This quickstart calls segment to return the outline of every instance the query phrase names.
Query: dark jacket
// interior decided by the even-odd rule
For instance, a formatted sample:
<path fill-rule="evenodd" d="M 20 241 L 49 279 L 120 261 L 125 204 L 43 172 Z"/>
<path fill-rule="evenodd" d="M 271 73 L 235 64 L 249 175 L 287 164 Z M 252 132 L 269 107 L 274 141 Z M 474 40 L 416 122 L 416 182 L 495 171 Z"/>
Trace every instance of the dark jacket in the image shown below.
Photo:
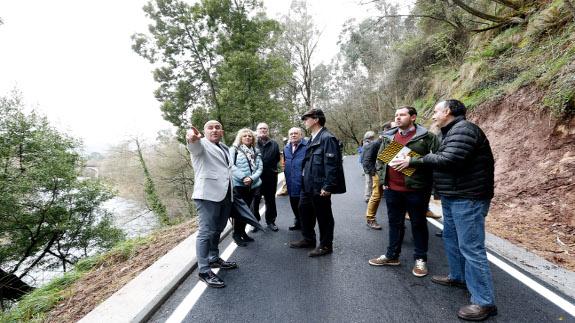
<path fill-rule="evenodd" d="M 274 139 L 270 139 L 264 144 L 262 144 L 261 140 L 257 140 L 257 147 L 260 151 L 263 163 L 263 167 L 262 178 L 274 176 L 278 173 L 278 164 L 280 160 L 280 151 L 278 143 Z"/>
<path fill-rule="evenodd" d="M 431 190 L 432 184 L 432 168 L 427 165 L 425 165 L 419 160 L 415 158 L 411 158 L 410 167 L 415 167 L 416 169 L 412 175 L 404 177 L 406 187 L 415 190 Z M 425 128 L 416 124 L 416 132 L 415 134 L 406 145 L 409 148 L 413 151 L 423 156 L 438 150 L 439 142 L 437 136 L 430 132 Z M 376 166 L 380 180 L 380 185 L 387 185 L 388 181 L 387 176 L 387 164 L 378 159 L 376 165 Z M 382 142 L 378 154 L 384 150 L 392 141 L 399 128 L 396 127 L 389 130 L 384 133 Z"/>
<path fill-rule="evenodd" d="M 329 132 L 326 128 L 322 128 L 313 141 L 308 144 L 306 155 L 303 162 L 303 192 L 319 195 L 322 189 L 331 193 L 344 193 L 346 189 L 342 163 L 342 157 L 338 141 L 334 135 Z"/>
<path fill-rule="evenodd" d="M 294 197 L 299 197 L 301 192 L 303 159 L 304 160 L 306 154 L 308 142 L 306 139 L 302 139 L 300 143 L 297 147 L 295 152 L 292 153 L 292 144 L 290 143 L 285 146 L 284 149 L 285 166 L 284 171 L 285 179 L 289 196 Z"/>
<path fill-rule="evenodd" d="M 376 162 L 379 149 L 381 145 L 381 139 L 373 141 L 366 146 L 364 148 L 362 155 L 362 166 L 364 170 L 365 174 L 368 174 L 373 177 L 376 173 Z"/>
<path fill-rule="evenodd" d="M 494 194 L 494 160 L 488 139 L 478 126 L 466 120 L 462 115 L 442 128 L 442 139 L 441 144 L 437 152 L 423 157 L 423 163 L 432 165 L 434 169 L 433 173 L 436 193 L 444 196 L 473 199 L 491 199 Z"/>

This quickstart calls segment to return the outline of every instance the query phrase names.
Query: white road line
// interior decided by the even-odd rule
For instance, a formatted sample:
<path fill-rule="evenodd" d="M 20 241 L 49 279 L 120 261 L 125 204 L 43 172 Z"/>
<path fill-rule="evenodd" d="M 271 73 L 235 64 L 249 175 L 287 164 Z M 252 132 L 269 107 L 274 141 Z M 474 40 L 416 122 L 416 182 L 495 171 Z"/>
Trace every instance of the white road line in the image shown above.
<path fill-rule="evenodd" d="M 522 283 L 571 315 L 575 317 L 575 305 L 571 303 L 562 297 L 535 281 L 498 258 L 491 253 L 487 251 L 487 257 L 489 261 Z M 427 217 L 428 221 L 439 229 L 443 230 L 443 224 L 436 220 Z"/>
<path fill-rule="evenodd" d="M 195 305 L 198 300 L 206 289 L 208 285 L 203 282 L 199 281 L 166 321 L 168 323 L 177 323 L 182 322 Z M 227 260 L 235 250 L 237 247 L 236 243 L 231 242 L 225 250 L 220 256 L 222 259 Z M 219 271 L 219 269 L 214 269 L 213 272 L 217 274 Z"/>
<path fill-rule="evenodd" d="M 199 281 L 184 299 L 177 307 L 174 311 L 166 321 L 166 323 L 178 323 L 182 322 L 185 318 L 191 311 L 203 293 L 207 288 L 207 284 L 201 281 Z M 230 243 L 223 253 L 219 256 L 224 260 L 227 260 L 233 253 L 236 249 L 238 245 L 231 241 Z M 265 214 L 265 204 L 260 209 L 260 214 Z M 281 190 L 281 186 L 276 190 L 276 196 Z M 214 269 L 213 272 L 217 274 L 219 271 L 219 269 Z M 281 183 L 283 172 L 279 177 L 279 181 Z"/>

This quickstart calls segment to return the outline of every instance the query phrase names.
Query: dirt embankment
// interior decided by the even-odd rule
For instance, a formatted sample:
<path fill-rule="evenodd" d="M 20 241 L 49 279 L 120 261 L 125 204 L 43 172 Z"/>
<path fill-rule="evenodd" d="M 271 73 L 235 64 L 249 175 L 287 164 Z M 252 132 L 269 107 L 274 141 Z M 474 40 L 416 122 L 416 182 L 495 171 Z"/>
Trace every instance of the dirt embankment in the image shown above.
<path fill-rule="evenodd" d="M 560 121 L 553 118 L 540 105 L 543 94 L 530 87 L 526 87 L 498 101 L 481 105 L 470 114 L 470 119 L 480 125 L 489 138 L 496 161 L 495 174 L 495 196 L 487 223 L 488 231 L 517 244 L 564 268 L 575 271 L 575 118 Z"/>
<path fill-rule="evenodd" d="M 180 242 L 189 236 L 195 231 L 197 226 L 195 220 L 187 222 L 160 230 L 152 235 L 150 242 L 138 248 L 127 259 L 110 257 L 106 262 L 91 271 L 65 291 L 62 296 L 63 300 L 50 312 L 45 322 L 76 322 L 87 314 L 99 304 L 121 288 L 140 273 L 172 249 Z"/>

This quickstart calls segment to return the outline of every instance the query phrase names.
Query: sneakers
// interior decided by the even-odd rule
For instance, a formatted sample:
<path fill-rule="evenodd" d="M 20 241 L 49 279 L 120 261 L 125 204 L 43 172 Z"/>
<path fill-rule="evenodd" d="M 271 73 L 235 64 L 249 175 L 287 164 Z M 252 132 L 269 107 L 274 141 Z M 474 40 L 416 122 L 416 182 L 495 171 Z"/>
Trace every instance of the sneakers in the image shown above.
<path fill-rule="evenodd" d="M 413 275 L 417 277 L 423 277 L 427 275 L 428 273 L 428 271 L 426 263 L 427 262 L 422 259 L 416 259 L 415 264 L 412 270 Z"/>
<path fill-rule="evenodd" d="M 384 254 L 382 256 L 372 259 L 369 260 L 369 264 L 375 266 L 396 266 L 400 265 L 400 263 L 399 259 L 391 259 L 387 258 Z"/>
<path fill-rule="evenodd" d="M 377 222 L 376 220 L 369 220 L 367 221 L 367 225 L 370 229 L 377 230 L 381 230 L 382 228 Z"/>
<path fill-rule="evenodd" d="M 426 217 L 432 218 L 434 219 L 438 219 L 442 217 L 439 215 L 437 215 L 430 210 L 427 210 L 426 215 Z"/>

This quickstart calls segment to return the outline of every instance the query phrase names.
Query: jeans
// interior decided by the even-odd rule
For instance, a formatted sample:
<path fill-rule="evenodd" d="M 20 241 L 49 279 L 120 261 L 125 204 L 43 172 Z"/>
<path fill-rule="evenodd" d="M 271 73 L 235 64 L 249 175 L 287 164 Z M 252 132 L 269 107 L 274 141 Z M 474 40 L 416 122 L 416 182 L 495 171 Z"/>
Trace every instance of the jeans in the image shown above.
<path fill-rule="evenodd" d="M 372 193 L 368 202 L 366 213 L 366 221 L 372 221 L 376 220 L 377 211 L 383 194 L 383 189 L 379 182 L 379 178 L 376 173 L 372 178 Z M 366 176 L 370 176 L 367 173 Z"/>
<path fill-rule="evenodd" d="M 389 227 L 389 245 L 385 256 L 390 259 L 398 259 L 400 254 L 405 231 L 405 217 L 406 211 L 409 215 L 414 243 L 414 259 L 422 259 L 427 262 L 428 240 L 429 236 L 425 214 L 427 210 L 430 196 L 430 191 L 421 191 L 405 192 L 386 189 L 384 195 L 387 207 Z"/>
<path fill-rule="evenodd" d="M 459 281 L 465 281 L 471 296 L 471 303 L 483 306 L 489 306 L 494 305 L 494 291 L 491 273 L 487 258 L 485 246 L 485 217 L 488 212 L 491 199 L 475 200 L 441 196 L 444 222 L 443 239 L 449 265 L 449 278 Z"/>
<path fill-rule="evenodd" d="M 220 235 L 225 227 L 232 208 L 232 203 L 230 199 L 231 195 L 231 190 L 229 190 L 227 195 L 223 200 L 219 202 L 197 199 L 194 200 L 197 209 L 198 217 L 198 233 L 196 241 L 196 253 L 198 261 L 198 273 L 204 273 L 211 271 L 209 262 L 219 259 L 219 247 Z"/>

